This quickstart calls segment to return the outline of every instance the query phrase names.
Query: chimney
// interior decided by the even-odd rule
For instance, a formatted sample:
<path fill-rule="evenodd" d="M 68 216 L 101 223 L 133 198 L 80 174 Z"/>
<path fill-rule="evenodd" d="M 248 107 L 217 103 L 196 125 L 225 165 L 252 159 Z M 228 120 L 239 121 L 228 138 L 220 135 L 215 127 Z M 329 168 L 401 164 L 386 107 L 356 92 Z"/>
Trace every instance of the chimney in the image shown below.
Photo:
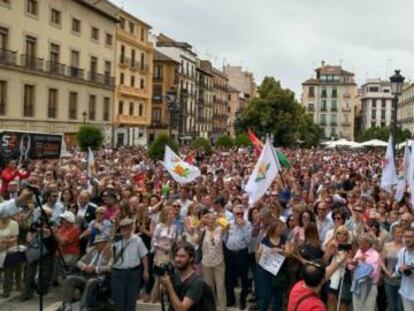
<path fill-rule="evenodd" d="M 321 67 L 323 68 L 325 65 L 325 61 L 323 59 L 321 62 Z"/>

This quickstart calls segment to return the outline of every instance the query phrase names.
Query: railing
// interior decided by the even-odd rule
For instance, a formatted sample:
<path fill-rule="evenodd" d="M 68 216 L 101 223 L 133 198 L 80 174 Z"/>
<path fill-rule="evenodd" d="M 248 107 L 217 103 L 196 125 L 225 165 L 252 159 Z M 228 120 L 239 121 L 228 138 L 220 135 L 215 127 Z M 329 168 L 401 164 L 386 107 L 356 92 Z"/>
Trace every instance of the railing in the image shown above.
<path fill-rule="evenodd" d="M 337 121 L 331 121 L 330 125 L 331 123 L 331 126 L 337 126 Z"/>
<path fill-rule="evenodd" d="M 24 54 L 22 55 L 21 56 L 21 66 L 22 66 L 29 69 L 37 71 L 43 71 L 44 67 L 44 60 L 40 58 L 35 57 L 30 55 L 26 55 Z"/>
<path fill-rule="evenodd" d="M 320 123 L 319 124 L 323 126 L 326 126 L 327 124 L 327 122 L 325 121 L 320 121 Z"/>
<path fill-rule="evenodd" d="M 351 111 L 351 108 L 349 107 L 342 107 L 342 111 L 347 112 Z"/>
<path fill-rule="evenodd" d="M 338 110 L 338 108 L 336 107 L 331 107 L 331 111 L 333 112 L 337 112 Z"/>
<path fill-rule="evenodd" d="M 5 49 L 0 49 L 0 64 L 12 65 L 16 65 L 17 57 L 17 53 L 13 51 Z"/>
<path fill-rule="evenodd" d="M 351 123 L 348 121 L 344 121 L 340 124 L 342 124 L 342 126 L 351 126 Z"/>
<path fill-rule="evenodd" d="M 69 66 L 68 69 L 68 76 L 73 78 L 80 79 L 84 79 L 85 77 L 85 70 L 81 69 L 77 67 L 71 66 Z"/>
<path fill-rule="evenodd" d="M 314 106 L 308 106 L 308 111 L 314 111 L 315 110 Z"/>
<path fill-rule="evenodd" d="M 54 74 L 61 75 L 65 75 L 66 73 L 66 65 L 58 63 L 58 62 L 51 61 L 47 61 L 46 64 L 46 71 Z"/>
<path fill-rule="evenodd" d="M 87 80 L 100 84 L 106 85 L 111 87 L 115 86 L 115 82 L 114 78 L 108 75 L 101 74 L 91 71 L 87 73 Z"/>
<path fill-rule="evenodd" d="M 327 107 L 322 107 L 321 106 L 320 111 L 325 112 L 327 111 Z"/>

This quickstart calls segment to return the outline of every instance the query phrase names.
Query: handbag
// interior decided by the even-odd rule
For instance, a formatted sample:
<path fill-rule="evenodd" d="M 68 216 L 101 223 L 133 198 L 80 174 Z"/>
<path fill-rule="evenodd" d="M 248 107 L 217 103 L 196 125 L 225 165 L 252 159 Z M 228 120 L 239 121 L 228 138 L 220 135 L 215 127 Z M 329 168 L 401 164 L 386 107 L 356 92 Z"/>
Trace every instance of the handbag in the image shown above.
<path fill-rule="evenodd" d="M 204 230 L 201 236 L 200 243 L 199 241 L 198 247 L 195 252 L 195 256 L 194 263 L 197 264 L 201 263 L 202 261 L 203 256 L 202 249 L 203 242 L 205 237 L 206 231 Z"/>
<path fill-rule="evenodd" d="M 7 250 L 7 254 L 4 261 L 4 267 L 6 268 L 13 267 L 19 264 L 24 263 L 27 261 L 25 250 L 26 248 L 23 246 L 18 245 L 18 246 L 10 248 L 11 249 Z"/>

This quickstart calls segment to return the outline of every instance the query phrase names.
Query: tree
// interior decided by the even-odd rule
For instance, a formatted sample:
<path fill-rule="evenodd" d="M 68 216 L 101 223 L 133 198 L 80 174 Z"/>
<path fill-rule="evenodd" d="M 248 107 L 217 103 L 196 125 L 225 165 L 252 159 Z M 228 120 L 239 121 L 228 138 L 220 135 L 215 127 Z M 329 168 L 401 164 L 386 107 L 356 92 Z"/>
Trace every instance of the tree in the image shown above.
<path fill-rule="evenodd" d="M 234 144 L 238 147 L 243 147 L 250 146 L 252 145 L 250 140 L 247 134 L 246 133 L 242 133 L 242 134 L 237 135 L 235 139 Z"/>
<path fill-rule="evenodd" d="M 313 123 L 311 118 L 300 104 L 295 99 L 294 94 L 291 90 L 282 88 L 280 82 L 271 77 L 265 77 L 262 83 L 258 88 L 259 97 L 251 100 L 236 120 L 235 125 L 238 133 L 244 132 L 250 127 L 258 137 L 262 137 L 268 134 L 273 134 L 277 145 L 288 146 L 303 141 L 305 146 L 316 145 L 321 137 L 322 133 L 321 129 Z"/>
<path fill-rule="evenodd" d="M 229 136 L 223 135 L 224 136 L 220 136 L 217 140 L 215 146 L 219 148 L 220 147 L 224 148 L 225 149 L 229 149 L 234 146 L 234 142 L 233 141 Z"/>
<path fill-rule="evenodd" d="M 191 148 L 195 150 L 203 149 L 206 154 L 208 155 L 212 153 L 212 149 L 210 144 L 208 140 L 204 138 L 200 137 L 199 137 L 194 140 L 193 140 L 191 144 Z"/>
<path fill-rule="evenodd" d="M 164 156 L 165 148 L 167 144 L 174 152 L 178 153 L 178 147 L 176 143 L 167 135 L 163 134 L 160 134 L 154 141 L 150 146 L 148 152 L 148 156 L 153 160 L 162 160 Z"/>
<path fill-rule="evenodd" d="M 372 127 L 364 131 L 357 137 L 357 141 L 362 142 L 367 141 L 373 139 L 378 139 L 384 141 L 388 141 L 390 134 L 392 130 L 390 126 L 386 127 Z M 412 136 L 410 131 L 406 129 L 404 130 L 398 127 L 397 128 L 396 139 L 397 143 L 399 143 L 403 142 L 408 139 Z"/>
<path fill-rule="evenodd" d="M 79 129 L 76 136 L 76 139 L 82 151 L 87 151 L 89 147 L 93 150 L 99 149 L 98 148 L 102 145 L 104 138 L 103 134 L 100 128 L 90 125 L 84 125 L 79 128 Z"/>

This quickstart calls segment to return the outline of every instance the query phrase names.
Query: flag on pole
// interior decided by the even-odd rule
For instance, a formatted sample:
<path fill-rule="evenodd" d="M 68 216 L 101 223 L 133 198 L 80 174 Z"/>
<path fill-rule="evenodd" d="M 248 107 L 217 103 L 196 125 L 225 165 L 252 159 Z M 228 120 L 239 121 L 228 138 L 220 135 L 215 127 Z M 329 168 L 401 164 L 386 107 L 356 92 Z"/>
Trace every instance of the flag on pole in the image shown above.
<path fill-rule="evenodd" d="M 268 138 L 252 173 L 246 185 L 245 190 L 249 197 L 249 203 L 253 204 L 257 201 L 263 196 L 270 186 L 278 174 L 279 170 L 279 164 L 272 145 Z"/>
<path fill-rule="evenodd" d="M 249 128 L 248 130 L 248 135 L 251 142 L 254 147 L 256 155 L 258 156 L 260 155 L 263 148 L 263 143 Z M 275 149 L 278 160 L 282 167 L 288 168 L 289 170 L 291 166 L 289 161 L 285 154 L 284 155 L 280 149 Z"/>
<path fill-rule="evenodd" d="M 88 147 L 87 164 L 87 175 L 90 180 L 93 176 L 93 173 L 95 164 L 94 157 L 93 153 L 90 147 Z"/>
<path fill-rule="evenodd" d="M 395 164 L 394 162 L 394 158 L 392 142 L 392 135 L 390 135 L 386 152 L 385 159 L 383 160 L 382 171 L 381 184 L 381 188 L 391 193 L 392 193 L 392 187 L 398 183 Z"/>
<path fill-rule="evenodd" d="M 396 192 L 394 197 L 398 203 L 401 201 L 407 188 L 409 184 L 410 168 L 410 154 L 408 141 L 406 141 L 404 156 L 403 161 L 403 166 L 402 175 L 398 177 L 398 182 Z"/>
<path fill-rule="evenodd" d="M 174 180 L 181 184 L 189 183 L 193 181 L 201 175 L 200 171 L 197 167 L 193 166 L 188 163 L 184 161 L 167 145 L 166 145 L 165 149 L 163 165 L 167 170 Z"/>

